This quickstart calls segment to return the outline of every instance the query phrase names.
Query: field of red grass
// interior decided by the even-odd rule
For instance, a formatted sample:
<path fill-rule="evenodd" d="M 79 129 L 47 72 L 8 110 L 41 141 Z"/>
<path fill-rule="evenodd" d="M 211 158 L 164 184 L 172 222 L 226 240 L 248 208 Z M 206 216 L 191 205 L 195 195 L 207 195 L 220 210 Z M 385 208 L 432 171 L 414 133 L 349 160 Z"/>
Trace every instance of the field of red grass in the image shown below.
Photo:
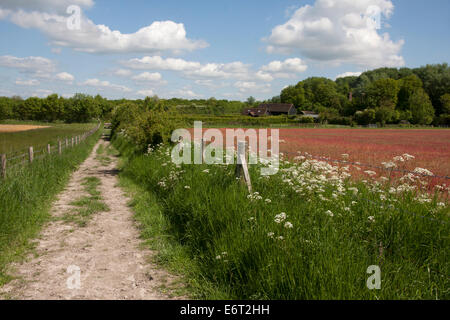
<path fill-rule="evenodd" d="M 416 158 L 408 163 L 408 167 L 413 170 L 417 167 L 425 168 L 437 175 L 450 175 L 450 130 L 428 130 L 380 129 L 280 129 L 280 139 L 286 141 L 280 144 L 280 151 L 290 152 L 305 151 L 313 155 L 328 157 L 335 159 L 342 159 L 342 154 L 349 154 L 349 161 L 381 166 L 382 162 L 391 161 L 393 157 L 402 155 L 406 153 L 412 155 Z"/>
<path fill-rule="evenodd" d="M 398 164 L 397 169 L 408 170 L 413 170 L 418 167 L 428 169 L 435 175 L 450 176 L 450 130 L 418 129 L 350 129 L 287 129 L 280 129 L 280 151 L 284 153 L 290 158 L 296 157 L 298 151 L 307 152 L 316 157 L 324 157 L 339 160 L 343 160 L 342 154 L 348 154 L 348 161 L 377 166 L 382 166 L 382 162 L 392 161 L 393 157 L 402 155 L 406 153 L 415 157 L 413 160 Z M 442 181 L 433 181 L 432 184 L 443 183 L 450 185 L 450 179 L 438 179 Z M 361 172 L 372 169 L 361 166 Z M 380 175 L 385 173 L 375 169 Z M 225 129 L 219 129 L 224 133 Z"/>

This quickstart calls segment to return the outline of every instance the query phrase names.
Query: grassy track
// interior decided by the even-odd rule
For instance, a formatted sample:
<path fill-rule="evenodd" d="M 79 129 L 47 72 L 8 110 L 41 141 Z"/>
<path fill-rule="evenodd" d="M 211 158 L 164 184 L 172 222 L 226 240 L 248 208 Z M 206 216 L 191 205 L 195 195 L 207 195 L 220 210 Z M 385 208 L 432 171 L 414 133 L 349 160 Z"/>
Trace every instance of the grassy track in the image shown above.
<path fill-rule="evenodd" d="M 114 143 L 122 153 L 125 162 L 120 180 L 134 191 L 134 206 L 139 220 L 144 222 L 142 233 L 153 245 L 164 249 L 159 258 L 169 264 L 191 261 L 187 273 L 195 285 L 192 289 L 202 298 L 273 299 L 450 299 L 449 263 L 449 237 L 450 232 L 448 203 L 428 195 L 419 196 L 409 191 L 401 192 L 393 186 L 367 182 L 352 183 L 340 170 L 319 162 L 305 161 L 295 165 L 286 163 L 277 175 L 266 178 L 259 178 L 258 166 L 250 168 L 255 194 L 249 195 L 245 188 L 235 180 L 233 166 L 184 165 L 177 167 L 170 162 L 169 149 L 159 149 L 148 155 L 133 154 L 128 144 L 119 136 Z M 381 290 L 370 290 L 366 287 L 368 266 L 377 265 L 381 270 Z"/>
<path fill-rule="evenodd" d="M 71 174 L 81 162 L 86 159 L 100 135 L 100 130 L 75 148 L 66 149 L 62 156 L 52 155 L 36 160 L 30 165 L 8 172 L 8 177 L 0 183 L 0 285 L 10 280 L 4 269 L 7 264 L 22 257 L 30 248 L 29 240 L 36 236 L 41 227 L 49 218 L 49 209 L 56 195 L 64 188 Z M 79 129 L 72 127 L 74 132 Z"/>
<path fill-rule="evenodd" d="M 34 146 L 36 151 L 38 147 L 45 148 L 47 144 L 55 144 L 60 139 L 64 139 L 78 135 L 88 131 L 97 125 L 93 123 L 81 124 L 53 124 L 34 122 L 29 122 L 7 121 L 0 124 L 28 124 L 50 126 L 50 128 L 46 128 L 20 132 L 8 133 L 0 133 L 0 153 L 9 153 L 19 151 L 23 151 L 30 146 Z"/>

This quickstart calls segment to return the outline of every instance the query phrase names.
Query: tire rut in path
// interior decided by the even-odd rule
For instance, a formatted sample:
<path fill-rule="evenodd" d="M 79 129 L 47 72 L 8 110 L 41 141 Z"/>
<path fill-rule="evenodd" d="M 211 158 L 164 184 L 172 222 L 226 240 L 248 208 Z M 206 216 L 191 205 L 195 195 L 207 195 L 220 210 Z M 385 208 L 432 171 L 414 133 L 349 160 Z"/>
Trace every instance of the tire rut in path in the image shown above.
<path fill-rule="evenodd" d="M 117 185 L 117 157 L 109 156 L 112 160 L 108 165 L 96 159 L 97 150 L 100 146 L 107 147 L 109 142 L 100 139 L 90 155 L 72 176 L 69 183 L 53 205 L 51 214 L 55 219 L 44 227 L 36 244 L 35 255 L 30 255 L 24 262 L 11 265 L 12 275 L 18 278 L 0 288 L 0 296 L 16 299 L 152 299 L 169 299 L 169 295 L 162 293 L 159 289 L 173 282 L 175 278 L 163 270 L 159 269 L 149 261 L 154 252 L 140 248 L 139 232 L 133 217 L 133 212 L 127 205 L 128 199 Z M 110 208 L 109 212 L 95 213 L 83 228 L 59 219 L 74 207 L 69 203 L 88 195 L 81 184 L 86 177 L 97 177 L 101 183 L 98 188 L 101 193 L 102 201 Z M 71 273 L 67 270 L 71 265 L 72 270 L 80 269 L 80 289 L 69 289 L 68 280 L 76 276 L 76 271 Z M 72 286 L 77 282 L 69 281 Z"/>

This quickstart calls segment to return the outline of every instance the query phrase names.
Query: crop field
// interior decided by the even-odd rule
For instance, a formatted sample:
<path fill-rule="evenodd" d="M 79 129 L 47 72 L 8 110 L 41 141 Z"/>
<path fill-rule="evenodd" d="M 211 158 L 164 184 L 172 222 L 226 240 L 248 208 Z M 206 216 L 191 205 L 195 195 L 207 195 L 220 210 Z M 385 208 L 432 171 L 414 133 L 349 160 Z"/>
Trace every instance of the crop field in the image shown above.
<path fill-rule="evenodd" d="M 36 148 L 40 147 L 45 148 L 46 144 L 55 144 L 59 139 L 63 139 L 78 135 L 87 131 L 95 127 L 95 123 L 77 124 L 43 124 L 39 123 L 35 124 L 15 122 L 14 124 L 0 124 L 0 153 L 24 152 L 30 145 Z"/>
<path fill-rule="evenodd" d="M 375 177 L 389 176 L 391 178 L 400 178 L 404 176 L 402 170 L 413 171 L 417 168 L 427 170 L 430 174 L 438 176 L 450 176 L 450 130 L 420 129 L 416 130 L 402 129 L 349 129 L 334 128 L 320 129 L 306 129 L 282 128 L 279 131 L 280 139 L 280 150 L 287 158 L 292 159 L 300 155 L 330 162 L 334 160 L 350 164 L 349 168 L 356 178 L 367 178 L 365 171 L 377 172 Z M 427 185 L 432 186 L 443 184 L 450 185 L 450 179 L 434 178 L 428 180 Z M 389 168 L 400 171 L 390 172 Z M 220 129 L 224 134 L 226 129 Z"/>
<path fill-rule="evenodd" d="M 48 126 L 27 125 L 16 125 L 4 124 L 0 124 L 0 133 L 5 133 L 18 132 L 27 131 L 31 130 L 48 128 Z"/>

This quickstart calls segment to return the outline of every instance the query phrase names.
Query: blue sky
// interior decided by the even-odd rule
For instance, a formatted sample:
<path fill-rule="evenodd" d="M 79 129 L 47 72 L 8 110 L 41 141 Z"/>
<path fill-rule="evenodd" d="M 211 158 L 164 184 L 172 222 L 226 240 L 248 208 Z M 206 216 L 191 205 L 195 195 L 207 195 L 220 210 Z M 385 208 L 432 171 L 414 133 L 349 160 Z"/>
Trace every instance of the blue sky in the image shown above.
<path fill-rule="evenodd" d="M 251 95 L 263 99 L 278 95 L 282 88 L 311 76 L 324 76 L 332 79 L 345 74 L 355 74 L 378 67 L 416 67 L 430 63 L 449 62 L 450 0 L 339 0 L 217 1 L 195 0 L 191 1 L 97 0 L 0 0 L 0 91 L 0 95 L 45 96 L 53 92 L 67 96 L 80 92 L 112 98 L 140 98 L 155 94 L 161 97 L 207 98 L 211 97 L 244 100 Z M 70 4 L 80 7 L 80 27 L 75 29 L 67 27 L 67 8 Z"/>

